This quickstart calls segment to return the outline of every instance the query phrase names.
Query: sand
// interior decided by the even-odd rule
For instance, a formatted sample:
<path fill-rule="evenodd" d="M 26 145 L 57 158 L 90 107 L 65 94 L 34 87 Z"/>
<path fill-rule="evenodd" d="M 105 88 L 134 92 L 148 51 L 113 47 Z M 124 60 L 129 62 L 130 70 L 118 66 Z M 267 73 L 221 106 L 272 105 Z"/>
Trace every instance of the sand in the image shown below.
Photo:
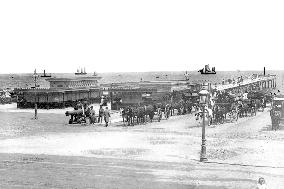
<path fill-rule="evenodd" d="M 206 128 L 207 154 L 209 161 L 207 165 L 199 163 L 199 158 L 201 139 L 201 126 L 195 119 L 193 115 L 173 116 L 168 120 L 129 127 L 124 126 L 121 122 L 112 123 L 109 128 L 103 127 L 103 124 L 92 126 L 75 126 L 66 124 L 67 118 L 60 114 L 53 114 L 43 113 L 39 114 L 39 120 L 31 120 L 32 113 L 14 112 L 0 112 L 0 117 L 7 121 L 1 122 L 2 128 L 0 142 L 0 153 L 17 155 L 22 154 L 39 157 L 50 157 L 52 161 L 56 162 L 67 157 L 79 162 L 78 157 L 87 158 L 91 161 L 101 161 L 99 159 L 113 159 L 114 165 L 113 170 L 118 170 L 118 161 L 126 162 L 135 161 L 138 167 L 132 166 L 129 176 L 143 170 L 138 166 L 139 162 L 148 168 L 145 173 L 152 175 L 147 182 L 159 182 L 178 183 L 184 186 L 207 186 L 204 188 L 253 188 L 258 177 L 264 176 L 270 188 L 282 188 L 284 184 L 284 162 L 283 158 L 284 152 L 284 130 L 282 126 L 280 131 L 271 131 L 270 119 L 268 109 L 263 112 L 258 112 L 256 117 L 241 118 L 238 122 L 210 126 Z M 164 165 L 164 169 L 154 167 L 156 163 Z M 20 122 L 8 121 L 17 116 Z M 67 180 L 63 180 L 61 185 L 66 187 Z M 55 171 L 53 167 L 48 171 Z M 187 165 L 192 169 L 186 169 Z M 39 164 L 38 170 L 42 169 Z M 141 178 L 134 177 L 141 181 Z M 113 173 L 103 173 L 109 175 Z M 15 180 L 20 179 L 16 176 Z M 67 172 L 63 174 L 71 174 Z"/>

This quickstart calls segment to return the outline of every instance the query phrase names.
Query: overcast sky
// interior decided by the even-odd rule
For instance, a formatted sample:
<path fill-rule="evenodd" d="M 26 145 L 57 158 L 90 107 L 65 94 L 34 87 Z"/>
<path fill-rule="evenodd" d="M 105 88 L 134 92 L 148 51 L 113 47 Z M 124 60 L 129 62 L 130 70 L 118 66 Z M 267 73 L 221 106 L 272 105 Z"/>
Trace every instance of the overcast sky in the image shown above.
<path fill-rule="evenodd" d="M 262 70 L 264 65 L 268 69 L 284 69 L 284 1 L 260 0 L 253 1 L 245 0 L 232 1 L 228 0 L 220 1 L 211 0 L 207 1 L 196 0 L 192 1 L 145 0 L 135 1 L 113 0 L 115 1 L 101 0 L 97 1 L 47 0 L 22 1 L 4 0 L 0 2 L 0 62 L 1 66 L 0 73 L 31 72 L 36 68 L 40 71 L 45 69 L 49 72 L 75 72 L 78 67 L 85 67 L 88 72 L 145 71 L 173 71 L 198 70 L 206 64 L 216 67 L 216 71 L 221 70 Z"/>

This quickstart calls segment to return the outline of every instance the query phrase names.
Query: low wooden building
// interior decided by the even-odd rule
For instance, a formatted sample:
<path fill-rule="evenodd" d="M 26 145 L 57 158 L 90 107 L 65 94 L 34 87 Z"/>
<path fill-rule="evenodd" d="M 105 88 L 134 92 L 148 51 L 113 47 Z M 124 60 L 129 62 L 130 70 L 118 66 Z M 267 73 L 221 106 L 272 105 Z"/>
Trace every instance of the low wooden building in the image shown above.
<path fill-rule="evenodd" d="M 133 106 L 137 105 L 158 103 L 165 102 L 178 101 L 182 99 L 184 92 L 190 95 L 197 90 L 199 90 L 199 85 L 190 83 L 188 81 L 178 80 L 167 80 L 165 81 L 146 81 L 134 82 L 116 83 L 106 84 L 102 85 L 101 89 L 105 95 L 109 97 L 112 105 L 112 109 L 119 109 L 120 107 Z"/>
<path fill-rule="evenodd" d="M 138 88 L 110 88 L 112 89 L 108 89 L 111 101 L 111 106 L 113 110 L 117 110 L 122 107 L 139 105 L 148 104 L 153 102 L 152 95 L 152 94 L 156 93 L 156 90 L 154 89 Z"/>
<path fill-rule="evenodd" d="M 95 76 L 91 77 L 84 77 L 80 77 L 68 78 L 52 78 L 46 79 L 50 84 L 50 88 L 28 88 L 22 89 L 24 88 L 19 88 L 14 90 L 18 96 L 18 100 L 17 104 L 18 108 L 30 108 L 34 107 L 35 102 L 37 103 L 39 108 L 47 108 L 45 109 L 54 108 L 62 108 L 66 107 L 71 106 L 77 101 L 82 100 L 87 100 L 91 102 L 100 102 L 100 98 L 101 94 L 100 91 L 100 87 L 98 83 L 99 77 Z"/>

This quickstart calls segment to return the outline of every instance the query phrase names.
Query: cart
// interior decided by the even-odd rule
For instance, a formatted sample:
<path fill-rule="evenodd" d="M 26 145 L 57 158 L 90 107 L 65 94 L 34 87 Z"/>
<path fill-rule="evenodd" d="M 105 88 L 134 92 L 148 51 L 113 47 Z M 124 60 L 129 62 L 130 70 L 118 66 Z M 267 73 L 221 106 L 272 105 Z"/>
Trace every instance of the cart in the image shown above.
<path fill-rule="evenodd" d="M 275 106 L 277 111 L 281 112 L 280 113 L 280 122 L 282 122 L 283 124 L 284 120 L 284 96 L 277 96 L 273 98 L 272 103 L 272 107 L 274 107 Z"/>

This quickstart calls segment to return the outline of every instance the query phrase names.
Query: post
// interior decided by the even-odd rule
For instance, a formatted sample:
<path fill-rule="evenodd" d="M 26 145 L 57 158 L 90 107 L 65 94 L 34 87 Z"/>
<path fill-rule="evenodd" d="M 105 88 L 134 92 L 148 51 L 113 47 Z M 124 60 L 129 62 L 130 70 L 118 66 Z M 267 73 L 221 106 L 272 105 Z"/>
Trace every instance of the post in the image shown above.
<path fill-rule="evenodd" d="M 35 101 L 35 115 L 34 119 L 38 119 L 37 114 L 37 103 Z"/>
<path fill-rule="evenodd" d="M 207 161 L 206 154 L 206 147 L 205 130 L 205 108 L 206 104 L 208 101 L 208 96 L 209 92 L 203 87 L 203 89 L 199 92 L 200 98 L 200 104 L 202 107 L 202 117 L 203 115 L 202 119 L 203 117 L 202 124 L 202 140 L 200 156 L 200 162 L 202 162 Z"/>
<path fill-rule="evenodd" d="M 37 78 L 38 76 L 35 69 L 34 73 L 33 78 L 34 76 L 34 81 L 35 87 L 34 85 L 35 93 L 35 112 L 34 119 L 38 119 L 37 112 L 37 95 L 36 91 L 37 83 Z"/>
<path fill-rule="evenodd" d="M 263 69 L 263 74 L 265 77 L 265 66 Z"/>
<path fill-rule="evenodd" d="M 205 106 L 206 105 L 202 104 L 202 112 L 203 116 L 202 127 L 202 143 L 201 148 L 200 161 L 202 162 L 207 161 L 206 154 L 206 146 L 205 131 Z"/>

